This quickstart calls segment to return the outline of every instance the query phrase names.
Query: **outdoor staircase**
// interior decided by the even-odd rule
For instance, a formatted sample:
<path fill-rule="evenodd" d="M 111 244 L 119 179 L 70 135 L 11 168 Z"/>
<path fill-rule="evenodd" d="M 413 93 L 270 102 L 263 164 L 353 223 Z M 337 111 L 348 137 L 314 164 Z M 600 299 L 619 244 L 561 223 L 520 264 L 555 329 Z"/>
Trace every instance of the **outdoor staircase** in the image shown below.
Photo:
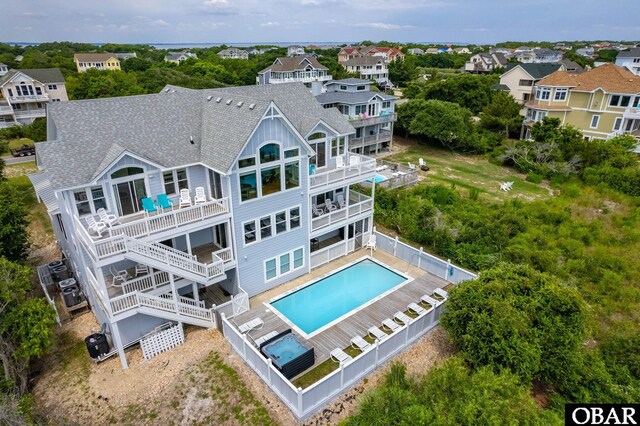
<path fill-rule="evenodd" d="M 182 297 L 178 297 L 178 302 L 175 301 L 171 295 L 157 296 L 153 296 L 136 291 L 110 300 L 111 309 L 114 316 L 118 316 L 124 314 L 132 315 L 138 313 L 162 318 L 173 321 L 177 321 L 207 328 L 215 327 L 216 323 L 214 309 L 206 309 L 203 302 L 196 302 L 195 300 Z"/>
<path fill-rule="evenodd" d="M 108 257 L 121 254 L 125 258 L 148 265 L 156 269 L 166 271 L 198 283 L 209 285 L 224 280 L 226 276 L 224 269 L 224 261 L 214 253 L 212 253 L 213 262 L 207 264 L 197 261 L 196 257 L 189 254 L 156 242 L 146 242 L 124 235 L 115 237 L 96 243 L 96 253 L 98 259 L 104 259 Z"/>

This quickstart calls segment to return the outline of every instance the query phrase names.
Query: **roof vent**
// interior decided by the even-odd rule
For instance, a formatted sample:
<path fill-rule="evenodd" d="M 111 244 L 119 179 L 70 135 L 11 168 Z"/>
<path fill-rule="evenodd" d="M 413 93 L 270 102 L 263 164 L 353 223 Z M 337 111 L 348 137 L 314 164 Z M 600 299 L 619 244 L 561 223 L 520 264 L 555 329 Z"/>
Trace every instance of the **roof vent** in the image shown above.
<path fill-rule="evenodd" d="M 211 101 L 212 97 L 213 96 L 208 96 L 207 99 L 207 101 Z"/>
<path fill-rule="evenodd" d="M 249 109 L 252 110 L 255 108 L 256 104 L 254 103 L 253 103 L 249 105 Z"/>
<path fill-rule="evenodd" d="M 232 99 L 228 99 L 226 102 L 226 105 L 230 105 L 232 103 Z"/>
<path fill-rule="evenodd" d="M 239 108 L 243 106 L 242 105 L 245 103 L 243 101 L 239 101 L 241 102 L 238 102 L 236 106 Z"/>
<path fill-rule="evenodd" d="M 166 94 L 168 92 L 170 91 L 170 88 L 167 88 L 164 90 Z"/>
<path fill-rule="evenodd" d="M 217 97 L 215 100 L 216 103 L 220 103 L 222 99 L 222 97 Z"/>

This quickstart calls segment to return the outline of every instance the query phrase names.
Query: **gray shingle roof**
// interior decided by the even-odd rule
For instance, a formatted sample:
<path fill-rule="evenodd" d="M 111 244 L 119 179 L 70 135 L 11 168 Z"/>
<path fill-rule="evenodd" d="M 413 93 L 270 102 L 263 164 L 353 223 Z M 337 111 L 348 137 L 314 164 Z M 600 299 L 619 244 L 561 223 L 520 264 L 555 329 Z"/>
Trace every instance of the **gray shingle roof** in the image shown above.
<path fill-rule="evenodd" d="M 317 101 L 322 105 L 335 103 L 348 104 L 361 104 L 368 103 L 371 99 L 377 95 L 381 97 L 384 100 L 391 100 L 397 97 L 378 92 L 368 91 L 347 92 L 345 91 L 335 91 L 333 92 L 328 92 L 320 94 L 316 96 Z"/>
<path fill-rule="evenodd" d="M 334 84 L 358 85 L 365 84 L 369 84 L 373 83 L 369 80 L 350 77 L 351 78 L 347 78 L 338 80 L 333 80 L 325 84 L 327 86 Z"/>
<path fill-rule="evenodd" d="M 259 73 L 264 73 L 268 71 L 283 72 L 292 72 L 298 70 L 303 70 L 310 65 L 317 70 L 328 70 L 328 68 L 319 63 L 315 57 L 311 56 L 308 57 L 297 56 L 293 57 L 280 57 L 275 60 L 273 64 L 260 71 Z"/>
<path fill-rule="evenodd" d="M 360 57 L 355 57 L 341 63 L 344 67 L 351 66 L 371 65 L 375 65 L 379 63 L 384 63 L 384 58 L 377 56 L 364 56 Z"/>
<path fill-rule="evenodd" d="M 2 85 L 11 79 L 18 71 L 29 76 L 31 78 L 40 82 L 44 84 L 59 83 L 65 83 L 65 79 L 61 72 L 59 68 L 45 68 L 41 69 L 25 69 L 11 70 L 1 77 L 0 78 L 0 85 Z"/>
<path fill-rule="evenodd" d="M 546 76 L 558 70 L 562 64 L 558 63 L 509 63 L 505 71 L 506 73 L 517 66 L 519 66 L 527 72 L 533 78 L 537 80 L 541 79 Z"/>
<path fill-rule="evenodd" d="M 634 48 L 627 51 L 622 51 L 618 53 L 617 58 L 634 57 L 640 57 L 640 47 L 636 47 L 638 48 Z"/>
<path fill-rule="evenodd" d="M 356 131 L 337 110 L 323 108 L 302 83 L 237 87 L 203 90 L 171 90 L 157 94 L 55 103 L 49 106 L 48 116 L 55 123 L 57 140 L 37 144 L 38 163 L 48 172 L 51 184 L 54 189 L 82 186 L 94 180 L 125 151 L 167 168 L 177 167 L 200 162 L 222 173 L 227 173 L 272 100 L 302 136 L 308 135 L 321 120 L 341 134 L 351 134 Z M 243 106 L 236 106 L 242 100 Z"/>

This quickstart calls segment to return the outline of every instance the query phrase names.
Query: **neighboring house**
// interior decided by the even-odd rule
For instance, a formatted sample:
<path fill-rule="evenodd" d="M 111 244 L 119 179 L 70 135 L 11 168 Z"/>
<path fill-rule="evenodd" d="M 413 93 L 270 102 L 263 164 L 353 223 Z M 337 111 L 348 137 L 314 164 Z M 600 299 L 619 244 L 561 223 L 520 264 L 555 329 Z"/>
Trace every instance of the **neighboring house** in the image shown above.
<path fill-rule="evenodd" d="M 341 48 L 341 49 L 338 54 L 338 62 L 341 63 L 345 62 L 355 57 L 359 56 L 359 53 L 357 47 L 356 47 L 349 46 Z"/>
<path fill-rule="evenodd" d="M 68 101 L 64 77 L 59 68 L 46 68 L 44 69 L 26 69 L 10 70 L 0 77 L 0 128 L 20 124 L 28 124 L 40 117 L 47 117 L 47 106 L 51 103 Z"/>
<path fill-rule="evenodd" d="M 389 80 L 389 73 L 387 65 L 383 57 L 369 56 L 359 56 L 342 63 L 347 72 L 358 74 L 360 78 L 372 80 L 384 85 L 386 85 Z"/>
<path fill-rule="evenodd" d="M 282 58 L 277 58 L 272 65 L 260 71 L 256 79 L 258 85 L 287 83 L 296 82 L 302 82 L 316 95 L 322 92 L 324 83 L 332 79 L 332 76 L 328 74 L 328 68 L 319 63 L 315 57 L 284 57 Z"/>
<path fill-rule="evenodd" d="M 115 55 L 118 59 L 122 60 L 126 60 L 132 58 L 137 58 L 137 53 L 133 52 L 128 52 L 130 53 L 115 53 Z"/>
<path fill-rule="evenodd" d="M 3 63 L 0 63 L 0 76 L 1 76 L 7 73 L 9 70 L 7 65 Z"/>
<path fill-rule="evenodd" d="M 471 52 L 469 48 L 465 47 L 459 47 L 454 49 L 453 48 L 455 54 L 470 54 Z"/>
<path fill-rule="evenodd" d="M 170 62 L 178 64 L 190 58 L 197 59 L 197 55 L 193 53 L 192 53 L 188 50 L 182 50 L 184 51 L 176 52 L 172 52 L 168 54 L 164 58 L 166 62 Z"/>
<path fill-rule="evenodd" d="M 640 75 L 640 48 L 634 48 L 627 51 L 623 51 L 619 52 L 616 58 L 615 64 L 619 66 L 624 67 L 636 75 Z"/>
<path fill-rule="evenodd" d="M 354 47 L 348 46 L 341 49 L 338 55 L 338 62 L 341 64 L 355 58 L 362 57 L 378 57 L 383 58 L 386 63 L 390 63 L 398 59 L 404 59 L 404 55 L 401 50 L 391 47 L 363 46 Z"/>
<path fill-rule="evenodd" d="M 425 54 L 439 54 L 442 52 L 437 48 L 428 48 L 425 50 Z"/>
<path fill-rule="evenodd" d="M 422 55 L 425 53 L 423 49 L 417 48 L 411 48 L 407 50 L 408 55 L 409 54 L 416 55 Z"/>
<path fill-rule="evenodd" d="M 487 54 L 483 53 L 477 54 L 470 57 L 469 61 L 465 63 L 464 69 L 466 72 L 477 73 L 491 73 L 494 69 L 507 66 L 508 62 L 504 55 L 498 52 L 498 53 Z"/>
<path fill-rule="evenodd" d="M 499 53 L 503 54 L 506 58 L 508 58 L 512 57 L 514 53 L 514 49 L 504 48 L 492 48 L 489 50 L 489 54 Z"/>
<path fill-rule="evenodd" d="M 581 73 L 585 71 L 585 69 L 577 63 L 568 59 L 569 58 L 565 58 L 558 62 L 558 63 L 562 64 L 564 68 L 564 70 L 570 73 Z"/>
<path fill-rule="evenodd" d="M 251 49 L 248 49 L 247 52 L 251 55 L 256 55 L 264 53 L 260 50 L 255 48 Z"/>
<path fill-rule="evenodd" d="M 572 50 L 572 46 L 567 44 L 563 42 L 561 42 L 554 45 L 554 49 L 558 50 L 562 50 L 567 51 Z"/>
<path fill-rule="evenodd" d="M 114 53 L 87 53 L 85 54 L 74 54 L 74 60 L 78 72 L 84 72 L 89 69 L 108 70 L 121 70 L 120 61 Z"/>
<path fill-rule="evenodd" d="M 557 62 L 561 60 L 563 56 L 563 52 L 555 51 L 550 49 L 542 48 L 535 48 L 527 50 L 523 47 L 521 50 L 516 49 L 514 56 L 516 60 L 522 63 L 548 63 Z"/>
<path fill-rule="evenodd" d="M 576 49 L 575 54 L 581 56 L 586 57 L 592 59 L 596 57 L 595 49 L 592 47 L 584 47 L 586 48 L 582 48 Z"/>
<path fill-rule="evenodd" d="M 609 63 L 578 74 L 572 74 L 565 71 L 556 71 L 537 82 L 535 98 L 526 103 L 527 113 L 523 128 L 523 138 L 530 138 L 530 126 L 547 116 L 560 118 L 562 125 L 571 125 L 581 130 L 586 139 L 596 138 L 607 139 L 622 134 L 630 134 L 640 138 L 640 78 L 624 68 Z"/>
<path fill-rule="evenodd" d="M 248 298 L 309 273 L 312 269 L 363 247 L 373 228 L 373 198 L 350 189 L 375 176 L 375 160 L 348 152 L 350 139 L 355 132 L 348 119 L 334 109 L 324 109 L 301 83 L 197 90 L 168 87 L 159 94 L 98 99 L 56 104 L 50 111 L 47 142 L 37 143 L 39 174 L 30 176 L 40 198 L 46 201 L 55 235 L 100 324 L 104 325 L 124 368 L 128 367 L 124 349 L 167 322 L 213 328 L 223 314 L 230 316 L 248 309 Z M 98 235 L 86 223 L 103 207 L 119 221 Z M 141 202 L 154 198 L 166 193 L 175 207 L 145 214 Z M 198 187 L 204 190 L 203 202 L 178 208 L 181 189 L 193 199 Z M 352 167 L 340 167 L 338 158 Z M 89 147 L 92 155 L 79 155 Z M 322 209 L 324 213 L 316 217 L 313 212 Z M 131 277 L 120 279 L 125 270 Z"/>
<path fill-rule="evenodd" d="M 384 150 L 390 151 L 392 146 L 393 124 L 396 120 L 395 107 L 396 97 L 383 93 L 370 91 L 371 80 L 348 78 L 341 80 L 334 80 L 326 84 L 326 92 L 315 97 L 324 108 L 336 108 L 344 115 L 348 117 L 349 121 L 356 129 L 356 133 L 349 141 L 349 151 L 363 155 L 379 153 Z"/>
<path fill-rule="evenodd" d="M 296 45 L 289 45 L 287 49 L 287 56 L 292 57 L 296 56 L 303 55 L 305 54 L 305 50 L 304 46 Z"/>
<path fill-rule="evenodd" d="M 229 48 L 221 51 L 216 54 L 223 59 L 249 59 L 249 53 L 248 51 L 236 48 Z"/>
<path fill-rule="evenodd" d="M 21 62 L 23 59 L 23 55 L 18 55 L 15 57 L 15 61 L 17 62 Z"/>
<path fill-rule="evenodd" d="M 563 65 L 559 63 L 551 64 L 545 64 L 529 63 L 525 64 L 519 63 L 512 63 L 507 66 L 505 71 L 500 78 L 500 85 L 504 87 L 498 89 L 504 90 L 504 88 L 512 95 L 517 102 L 524 105 L 527 102 L 532 99 L 535 93 L 535 85 L 539 80 L 556 71 L 563 69 Z"/>

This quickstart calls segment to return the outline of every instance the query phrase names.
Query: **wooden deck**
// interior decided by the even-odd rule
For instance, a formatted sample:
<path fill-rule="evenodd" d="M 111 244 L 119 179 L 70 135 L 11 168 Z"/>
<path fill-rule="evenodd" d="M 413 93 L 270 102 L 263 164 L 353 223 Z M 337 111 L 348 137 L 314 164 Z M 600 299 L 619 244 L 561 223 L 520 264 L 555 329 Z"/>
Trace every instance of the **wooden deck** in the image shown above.
<path fill-rule="evenodd" d="M 308 343 L 314 347 L 316 356 L 316 365 L 328 359 L 331 351 L 336 348 L 344 348 L 348 346 L 352 337 L 366 335 L 369 328 L 373 326 L 381 326 L 381 322 L 387 318 L 392 318 L 397 311 L 405 311 L 410 302 L 419 302 L 421 296 L 426 294 L 431 295 L 434 288 L 444 288 L 448 283 L 443 279 L 425 272 L 401 260 L 383 252 L 379 251 L 374 253 L 374 259 L 412 277 L 411 281 L 383 298 L 360 310 L 328 329 L 312 337 L 308 340 L 293 331 L 297 338 Z M 298 286 L 321 277 L 342 266 L 369 254 L 366 250 L 360 250 L 350 255 L 343 257 L 312 271 L 311 273 L 262 294 L 254 297 L 250 301 L 251 309 L 235 318 L 236 325 L 242 324 L 254 318 L 259 317 L 265 322 L 264 326 L 259 330 L 249 331 L 249 338 L 258 338 L 272 331 L 282 332 L 292 327 L 269 309 L 264 303 L 276 296 Z"/>

